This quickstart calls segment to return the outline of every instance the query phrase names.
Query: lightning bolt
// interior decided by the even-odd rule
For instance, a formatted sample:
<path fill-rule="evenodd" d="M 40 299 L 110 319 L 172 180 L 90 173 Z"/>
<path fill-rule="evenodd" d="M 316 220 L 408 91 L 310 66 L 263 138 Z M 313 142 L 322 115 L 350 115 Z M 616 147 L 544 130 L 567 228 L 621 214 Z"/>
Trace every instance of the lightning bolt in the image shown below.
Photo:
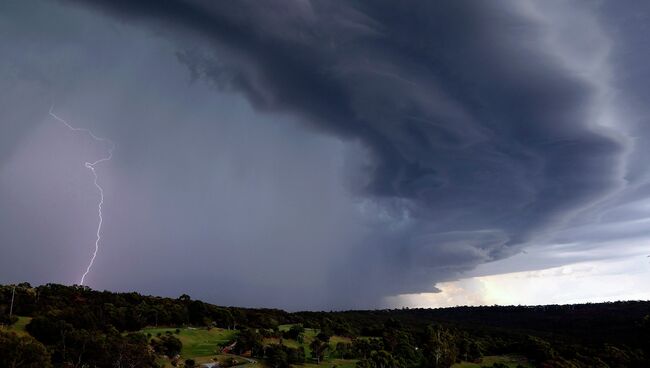
<path fill-rule="evenodd" d="M 116 145 L 111 141 L 109 139 L 98 137 L 90 130 L 85 128 L 76 128 L 63 119 L 57 116 L 53 111 L 53 105 L 49 111 L 49 115 L 66 126 L 69 130 L 76 132 L 82 132 L 88 134 L 93 140 L 104 143 L 108 143 L 110 145 L 107 156 L 101 158 L 93 162 L 85 162 L 84 166 L 92 172 L 94 179 L 94 184 L 100 195 L 100 200 L 98 204 L 98 216 L 99 220 L 96 232 L 96 237 L 94 251 L 89 263 L 80 280 L 80 285 L 83 285 L 85 278 L 90 271 L 93 265 L 98 252 L 101 239 L 101 233 L 103 221 L 102 210 L 104 202 L 104 191 L 98 181 L 98 177 L 95 166 L 103 162 L 111 160 Z"/>

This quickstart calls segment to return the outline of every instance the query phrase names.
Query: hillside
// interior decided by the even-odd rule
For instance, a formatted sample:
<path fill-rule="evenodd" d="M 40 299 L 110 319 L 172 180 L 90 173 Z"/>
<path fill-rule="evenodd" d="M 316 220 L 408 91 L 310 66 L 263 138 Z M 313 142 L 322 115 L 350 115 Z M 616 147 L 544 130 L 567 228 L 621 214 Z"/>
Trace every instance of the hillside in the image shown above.
<path fill-rule="evenodd" d="M 23 367 L 42 366 L 45 359 L 57 368 L 80 362 L 96 367 L 133 366 L 141 367 L 186 366 L 218 362 L 220 366 L 249 365 L 276 367 L 302 366 L 309 367 L 489 367 L 649 367 L 650 301 L 574 305 L 486 307 L 463 307 L 439 309 L 414 309 L 291 313 L 280 310 L 225 307 L 202 302 L 185 295 L 175 299 L 141 295 L 137 293 L 117 293 L 51 284 L 35 287 L 21 283 L 16 288 L 13 320 L 8 318 L 12 286 L 0 286 L 0 315 L 3 323 L 0 365 L 6 357 L 18 353 L 17 346 L 29 347 L 27 354 L 35 355 L 33 365 L 27 360 Z"/>

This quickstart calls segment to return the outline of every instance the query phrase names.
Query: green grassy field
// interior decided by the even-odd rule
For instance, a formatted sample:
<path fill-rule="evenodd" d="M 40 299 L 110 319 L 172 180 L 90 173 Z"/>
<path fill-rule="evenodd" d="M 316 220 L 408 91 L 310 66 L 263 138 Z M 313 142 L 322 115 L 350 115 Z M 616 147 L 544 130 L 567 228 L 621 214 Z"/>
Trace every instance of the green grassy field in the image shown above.
<path fill-rule="evenodd" d="M 198 363 L 211 362 L 215 357 L 219 360 L 231 359 L 233 356 L 219 354 L 219 347 L 224 346 L 236 337 L 236 331 L 213 328 L 209 330 L 198 328 L 180 328 L 178 335 L 175 328 L 147 328 L 142 330 L 143 333 L 150 334 L 152 337 L 169 332 L 180 339 L 183 345 L 181 353 L 182 360 L 189 359 L 193 359 Z M 305 329 L 304 340 L 302 345 L 295 340 L 283 339 L 283 345 L 295 348 L 302 346 L 305 348 L 307 362 L 311 362 L 309 343 L 315 338 L 319 331 L 314 329 Z M 310 368 L 314 367 L 325 368 L 336 366 L 340 368 L 354 368 L 356 360 L 328 359 L 326 356 L 326 360 L 319 365 L 307 363 L 304 365 Z M 350 338 L 339 336 L 332 336 L 329 343 L 332 351 L 338 342 L 350 342 Z M 278 338 L 266 338 L 263 342 L 268 345 L 280 343 Z M 289 329 L 292 325 L 282 325 L 279 330 L 284 331 Z M 259 362 L 258 367 L 264 366 L 264 362 Z M 168 362 L 161 362 L 168 366 Z"/>
<path fill-rule="evenodd" d="M 8 327 L 3 327 L 3 330 L 11 331 L 15 332 L 19 335 L 29 335 L 26 331 L 26 325 L 30 322 L 32 318 L 30 317 L 18 317 L 18 321 L 14 324 Z"/>
<path fill-rule="evenodd" d="M 305 328 L 303 344 L 302 345 L 305 351 L 306 363 L 302 366 L 312 368 L 318 367 L 329 368 L 335 366 L 339 368 L 354 368 L 356 364 L 356 360 L 333 359 L 330 355 L 334 350 L 338 342 L 351 343 L 350 338 L 342 336 L 332 336 L 329 343 L 330 347 L 329 351 L 325 354 L 325 360 L 320 365 L 311 363 L 311 350 L 309 346 L 310 344 L 316 337 L 320 331 L 316 329 Z M 297 341 L 289 339 L 283 339 L 283 345 L 294 348 L 302 346 Z M 279 326 L 279 331 L 287 331 L 294 325 L 288 324 Z M 265 344 L 269 344 L 278 343 L 280 339 L 265 339 Z"/>
<path fill-rule="evenodd" d="M 311 350 L 309 345 L 317 335 L 319 331 L 315 329 L 305 328 L 305 331 L 303 335 L 303 346 L 305 351 L 305 355 L 308 360 L 310 359 Z M 300 347 L 302 345 L 295 340 L 287 339 L 283 339 L 283 345 L 288 346 L 294 348 Z M 293 325 L 290 324 L 286 325 L 280 325 L 279 328 L 280 331 L 288 331 Z M 268 343 L 278 343 L 278 339 L 268 339 Z M 267 341 L 264 342 L 267 343 Z"/>
<path fill-rule="evenodd" d="M 195 359 L 205 357 L 213 357 L 220 352 L 220 347 L 225 345 L 234 339 L 236 335 L 237 331 L 214 328 L 209 330 L 200 328 L 180 328 L 180 334 L 175 333 L 176 328 L 146 328 L 141 332 L 150 334 L 154 337 L 159 333 L 163 334 L 170 332 L 175 336 L 179 338 L 183 345 L 181 355 L 183 359 Z"/>
<path fill-rule="evenodd" d="M 297 348 L 301 346 L 296 340 L 288 339 L 282 339 L 282 344 L 285 346 L 293 348 Z M 277 344 L 281 343 L 279 338 L 264 338 L 263 340 L 263 344 L 267 346 L 270 345 Z"/>
<path fill-rule="evenodd" d="M 284 332 L 284 331 L 288 331 L 293 325 L 294 324 L 283 324 L 278 326 L 279 331 Z"/>
<path fill-rule="evenodd" d="M 510 368 L 515 368 L 519 365 L 528 368 L 535 367 L 528 360 L 523 357 L 514 355 L 506 355 L 502 356 L 487 356 L 483 357 L 479 363 L 465 362 L 457 363 L 452 366 L 452 368 L 478 368 L 487 366 L 488 367 L 496 363 L 501 363 L 506 365 Z"/>

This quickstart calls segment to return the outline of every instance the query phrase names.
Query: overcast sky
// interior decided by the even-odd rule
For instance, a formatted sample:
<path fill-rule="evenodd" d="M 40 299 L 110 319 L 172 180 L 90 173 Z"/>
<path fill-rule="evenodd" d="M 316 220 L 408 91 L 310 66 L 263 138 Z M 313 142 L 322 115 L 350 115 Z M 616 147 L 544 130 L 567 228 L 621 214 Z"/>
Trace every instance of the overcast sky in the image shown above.
<path fill-rule="evenodd" d="M 539 304 L 650 298 L 650 192 L 649 52 L 650 8 L 647 2 L 585 1 L 309 1 L 107 0 L 73 1 L 6 0 L 0 6 L 0 282 L 78 284 L 93 255 L 100 196 L 86 163 L 105 158 L 111 145 L 68 127 L 48 113 L 115 143 L 112 159 L 94 166 L 104 193 L 102 240 L 84 284 L 93 288 L 177 296 L 184 293 L 216 304 L 278 307 L 294 310 L 478 304 Z"/>

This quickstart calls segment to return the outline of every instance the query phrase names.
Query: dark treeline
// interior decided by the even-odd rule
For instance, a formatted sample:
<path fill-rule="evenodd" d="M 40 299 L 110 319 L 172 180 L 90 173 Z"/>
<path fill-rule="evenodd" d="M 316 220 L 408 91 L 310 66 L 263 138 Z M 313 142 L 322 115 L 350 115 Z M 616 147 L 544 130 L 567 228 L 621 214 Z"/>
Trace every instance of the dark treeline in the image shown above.
<path fill-rule="evenodd" d="M 42 316 L 54 311 L 62 319 L 78 328 L 101 329 L 111 326 L 120 331 L 137 331 L 146 326 L 169 326 L 192 325 L 201 326 L 211 324 L 221 327 L 235 329 L 242 325 L 258 328 L 269 328 L 291 320 L 287 312 L 274 309 L 255 309 L 231 307 L 220 307 L 197 300 L 192 300 L 188 295 L 183 295 L 176 299 L 141 295 L 137 293 L 116 293 L 105 291 L 95 291 L 87 287 L 51 284 L 35 287 L 25 283 L 17 286 L 15 299 L 14 314 L 24 316 Z M 12 291 L 12 286 L 0 286 L 0 311 L 8 310 Z"/>
<path fill-rule="evenodd" d="M 598 344 L 610 341 L 632 346 L 640 347 L 641 341 L 638 334 L 642 331 L 640 325 L 650 312 L 650 301 L 629 301 L 627 302 L 595 303 L 570 305 L 524 306 L 495 306 L 459 307 L 432 309 L 418 308 L 391 310 L 349 311 L 323 313 L 317 312 L 299 312 L 294 314 L 295 318 L 309 324 L 325 321 L 346 321 L 354 333 L 371 336 L 381 332 L 386 321 L 395 319 L 415 330 L 422 329 L 428 324 L 443 324 L 480 334 L 503 330 L 517 335 L 529 334 L 553 340 L 560 340 L 564 343 Z"/>
<path fill-rule="evenodd" d="M 157 367 L 156 358 L 160 356 L 172 357 L 180 352 L 181 346 L 177 338 L 170 335 L 152 337 L 136 332 L 146 326 L 215 326 L 237 330 L 243 326 L 254 328 L 271 328 L 288 321 L 287 313 L 279 310 L 234 308 L 219 307 L 196 300 L 184 295 L 176 299 L 146 296 L 135 293 L 119 293 L 94 291 L 86 287 L 51 284 L 35 287 L 24 283 L 16 286 L 13 310 L 14 319 L 9 319 L 9 313 L 13 286 L 0 286 L 0 324 L 10 324 L 15 322 L 15 316 L 25 316 L 33 318 L 26 328 L 28 333 L 37 340 L 0 332 L 0 367 L 49 367 L 42 362 L 46 360 L 56 367 Z"/>
<path fill-rule="evenodd" d="M 0 332 L 0 365 L 10 367 L 19 360 L 24 367 L 156 367 L 159 356 L 172 356 L 181 351 L 180 342 L 173 335 L 149 336 L 136 332 L 147 326 L 206 326 L 238 330 L 234 353 L 262 358 L 270 366 L 279 368 L 308 361 L 319 363 L 327 356 L 340 359 L 356 359 L 358 368 L 419 367 L 448 367 L 459 361 L 476 361 L 484 355 L 519 354 L 541 367 L 650 367 L 650 302 L 622 302 L 558 306 L 461 307 L 438 309 L 400 309 L 396 310 L 289 313 L 281 310 L 222 307 L 195 300 L 186 295 L 175 298 L 144 296 L 137 293 L 119 293 L 94 291 L 86 287 L 49 284 L 37 287 L 22 283 L 16 287 L 13 315 L 33 317 L 26 329 L 30 336 L 21 337 L 11 333 Z M 306 356 L 303 348 L 291 348 L 282 344 L 268 345 L 263 344 L 265 336 L 302 342 L 305 327 L 317 329 L 319 334 L 309 342 L 310 356 Z M 0 286 L 0 325 L 16 322 L 8 317 L 13 286 Z M 349 342 L 330 343 L 330 338 L 335 335 L 349 337 Z M 279 331 L 280 324 L 295 324 L 289 331 Z"/>
<path fill-rule="evenodd" d="M 295 319 L 305 324 L 327 329 L 339 334 L 385 337 L 389 326 L 397 321 L 401 330 L 409 331 L 421 341 L 430 341 L 431 326 L 448 331 L 455 341 L 455 356 L 467 361 L 467 350 L 471 351 L 470 356 L 515 353 L 521 354 L 536 362 L 538 366 L 559 367 L 650 367 L 650 301 L 629 301 L 623 302 L 536 306 L 496 306 L 462 307 L 431 309 L 418 308 L 412 309 L 329 312 L 301 312 L 293 314 Z"/>

